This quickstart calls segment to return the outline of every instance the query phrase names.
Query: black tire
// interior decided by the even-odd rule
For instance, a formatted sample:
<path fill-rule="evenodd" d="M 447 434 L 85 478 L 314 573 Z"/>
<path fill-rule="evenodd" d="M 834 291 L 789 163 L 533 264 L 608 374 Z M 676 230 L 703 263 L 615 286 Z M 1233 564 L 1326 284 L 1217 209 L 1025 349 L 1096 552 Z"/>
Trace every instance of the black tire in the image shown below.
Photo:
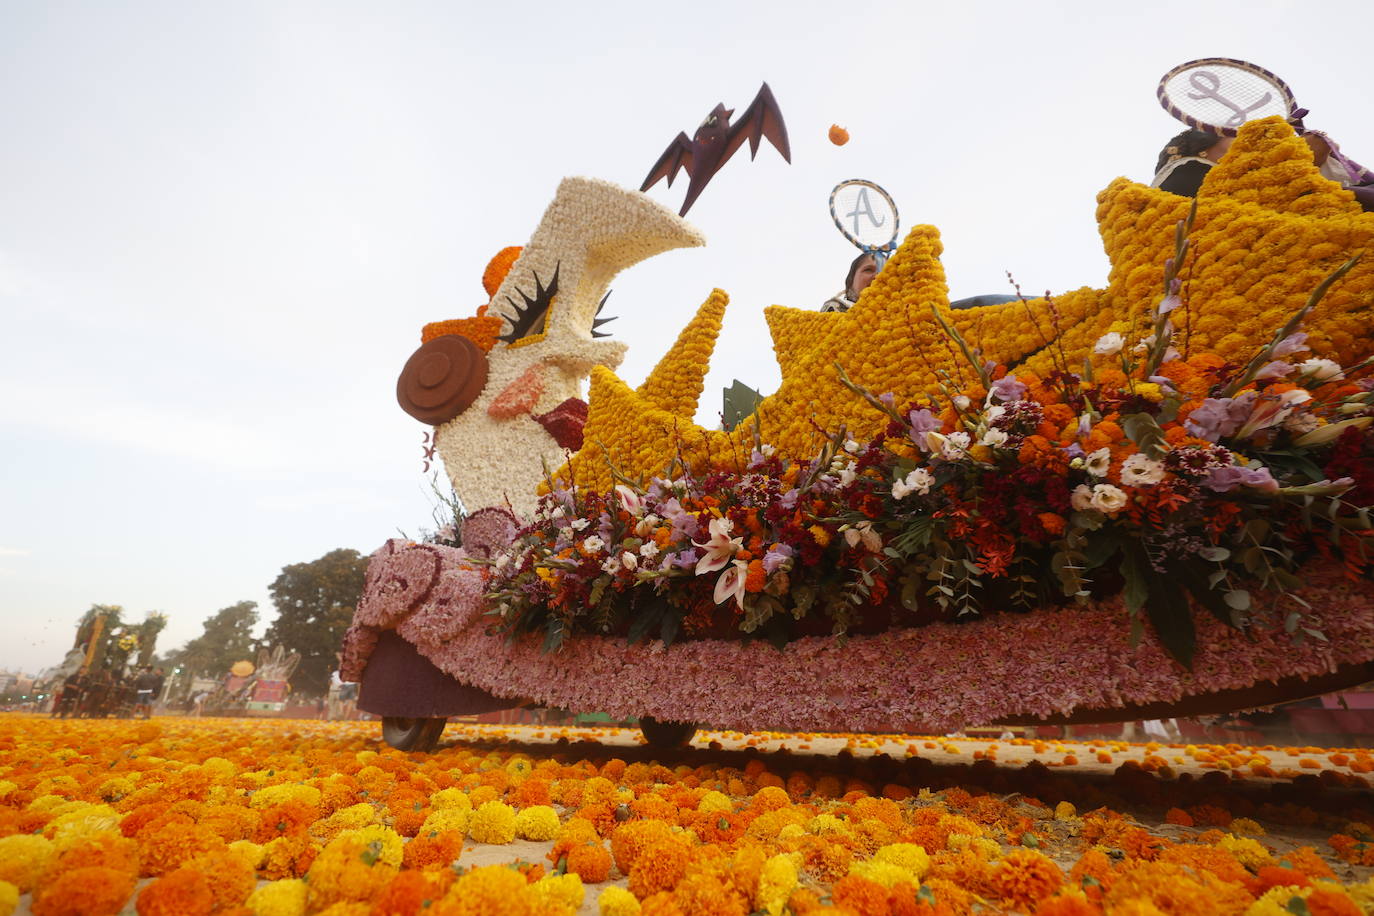
<path fill-rule="evenodd" d="M 688 745 L 697 732 L 696 723 L 674 722 L 663 722 L 650 717 L 640 717 L 639 722 L 640 730 L 649 745 L 659 748 L 680 748 Z"/>
<path fill-rule="evenodd" d="M 383 737 L 387 744 L 398 750 L 414 752 L 426 752 L 432 750 L 437 744 L 448 720 L 444 717 L 428 718 L 383 717 Z"/>

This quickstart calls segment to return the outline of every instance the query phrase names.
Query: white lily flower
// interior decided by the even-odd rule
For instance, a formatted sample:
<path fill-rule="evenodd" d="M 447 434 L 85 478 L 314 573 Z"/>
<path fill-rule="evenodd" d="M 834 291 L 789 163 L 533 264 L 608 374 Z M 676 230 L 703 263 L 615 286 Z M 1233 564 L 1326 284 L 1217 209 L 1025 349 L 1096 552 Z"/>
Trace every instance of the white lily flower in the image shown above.
<path fill-rule="evenodd" d="M 710 537 L 706 543 L 693 542 L 695 546 L 704 550 L 703 556 L 698 560 L 695 571 L 698 575 L 724 568 L 729 563 L 732 556 L 742 546 L 742 538 L 729 538 L 733 525 L 729 519 L 717 518 L 711 521 L 708 527 Z"/>

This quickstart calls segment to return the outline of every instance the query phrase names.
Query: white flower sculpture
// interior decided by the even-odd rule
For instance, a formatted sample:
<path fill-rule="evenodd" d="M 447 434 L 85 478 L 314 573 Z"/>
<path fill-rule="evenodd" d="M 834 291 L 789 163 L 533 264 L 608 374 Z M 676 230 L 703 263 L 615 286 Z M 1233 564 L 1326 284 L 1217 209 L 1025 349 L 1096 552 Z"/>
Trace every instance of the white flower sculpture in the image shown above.
<path fill-rule="evenodd" d="M 454 418 L 436 427 L 435 441 L 455 491 L 469 513 L 488 507 L 508 507 L 520 518 L 530 518 L 537 503 L 537 489 L 547 473 L 565 463 L 564 449 L 536 418 L 583 394 L 583 384 L 595 364 L 615 368 L 623 358 L 625 343 L 592 338 L 597 310 L 613 278 L 622 270 L 652 256 L 675 248 L 705 245 L 700 233 L 671 211 L 643 195 L 598 179 L 566 178 L 533 235 L 492 300 L 490 312 L 505 319 L 501 341 L 488 353 L 487 381 L 474 402 Z M 540 321 L 524 322 L 520 306 L 556 283 L 556 292 Z M 521 402 L 523 410 L 488 410 L 499 399 L 503 405 Z"/>

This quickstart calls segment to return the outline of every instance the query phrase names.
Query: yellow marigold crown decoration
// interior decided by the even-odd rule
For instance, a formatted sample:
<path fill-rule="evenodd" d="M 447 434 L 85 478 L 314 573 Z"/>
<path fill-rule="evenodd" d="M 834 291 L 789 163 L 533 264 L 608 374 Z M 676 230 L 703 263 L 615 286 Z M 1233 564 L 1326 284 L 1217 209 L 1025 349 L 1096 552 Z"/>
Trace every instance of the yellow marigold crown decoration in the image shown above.
<path fill-rule="evenodd" d="M 1082 367 L 1100 336 L 1114 329 L 1133 341 L 1146 335 L 1160 296 L 1163 263 L 1173 255 L 1175 226 L 1188 212 L 1191 200 L 1118 177 L 1098 197 L 1097 220 L 1111 268 L 1106 289 L 1084 288 L 1046 298 L 958 311 L 950 310 L 938 230 L 918 224 L 850 311 L 832 314 L 773 305 L 765 311 L 783 380 L 777 391 L 762 401 L 754 417 L 732 432 L 704 429 L 690 421 L 718 329 L 706 313 L 710 299 L 642 387 L 634 391 L 606 368 L 593 371 L 584 447 L 555 477 L 565 483 L 605 488 L 613 484 L 609 464 L 632 478 L 659 475 L 674 458 L 746 457 L 755 433 L 789 457 L 810 455 L 824 430 L 846 426 L 855 438 L 873 437 L 888 420 L 839 381 L 838 363 L 854 382 L 873 392 L 894 394 L 898 405 L 933 394 L 942 378 L 967 388 L 977 381 L 936 321 L 932 308 L 982 351 L 982 359 L 1039 373 Z M 1350 192 L 1321 176 L 1306 145 L 1280 117 L 1245 124 L 1229 154 L 1209 173 L 1198 195 L 1190 256 L 1179 272 L 1187 307 L 1174 315 L 1180 342 L 1192 352 L 1206 350 L 1241 363 L 1303 304 L 1313 287 L 1351 255 L 1374 247 L 1374 214 L 1364 214 Z M 1356 266 L 1303 323 L 1314 352 L 1349 366 L 1374 352 L 1374 340 L 1364 333 L 1374 318 L 1374 263 L 1374 258 Z"/>

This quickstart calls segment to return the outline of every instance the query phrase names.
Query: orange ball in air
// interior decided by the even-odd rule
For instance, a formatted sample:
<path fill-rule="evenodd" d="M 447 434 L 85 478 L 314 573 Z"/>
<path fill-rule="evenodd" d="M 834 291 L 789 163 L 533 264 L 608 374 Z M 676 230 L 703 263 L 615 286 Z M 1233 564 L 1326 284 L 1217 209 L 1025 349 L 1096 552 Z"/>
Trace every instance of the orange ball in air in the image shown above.
<path fill-rule="evenodd" d="M 842 146 L 846 144 L 850 137 L 849 132 L 844 128 L 833 124 L 829 129 L 828 135 L 831 142 L 838 146 Z"/>

